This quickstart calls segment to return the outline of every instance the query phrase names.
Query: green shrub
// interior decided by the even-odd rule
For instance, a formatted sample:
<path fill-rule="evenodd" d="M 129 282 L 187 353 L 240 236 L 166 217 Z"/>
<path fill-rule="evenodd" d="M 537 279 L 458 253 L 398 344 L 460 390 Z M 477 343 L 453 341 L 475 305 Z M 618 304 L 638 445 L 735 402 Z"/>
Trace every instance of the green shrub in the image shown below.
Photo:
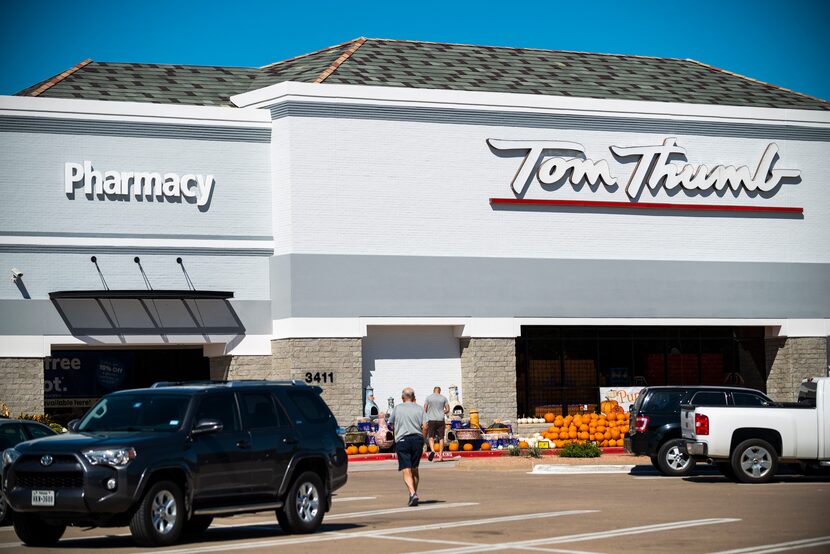
<path fill-rule="evenodd" d="M 537 446 L 532 446 L 527 449 L 527 455 L 532 458 L 540 458 L 542 457 L 542 453 L 541 449 Z"/>
<path fill-rule="evenodd" d="M 599 457 L 601 454 L 601 450 L 596 444 L 591 442 L 583 444 L 573 442 L 569 442 L 560 449 L 558 454 L 562 457 L 583 458 L 588 458 Z"/>

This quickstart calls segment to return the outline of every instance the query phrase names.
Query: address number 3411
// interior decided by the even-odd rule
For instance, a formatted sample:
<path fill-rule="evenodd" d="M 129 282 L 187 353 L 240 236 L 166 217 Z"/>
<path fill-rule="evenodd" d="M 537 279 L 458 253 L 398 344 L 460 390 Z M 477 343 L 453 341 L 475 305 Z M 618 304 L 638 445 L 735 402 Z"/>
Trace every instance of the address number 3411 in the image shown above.
<path fill-rule="evenodd" d="M 311 383 L 334 383 L 334 376 L 333 372 L 305 372 L 305 382 L 310 384 Z"/>

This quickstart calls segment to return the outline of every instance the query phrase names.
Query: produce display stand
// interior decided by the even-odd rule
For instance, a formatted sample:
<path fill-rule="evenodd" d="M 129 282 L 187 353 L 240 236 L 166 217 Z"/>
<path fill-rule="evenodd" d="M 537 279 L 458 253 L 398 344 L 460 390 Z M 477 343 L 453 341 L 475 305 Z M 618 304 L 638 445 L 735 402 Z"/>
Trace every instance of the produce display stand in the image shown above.
<path fill-rule="evenodd" d="M 508 450 L 470 451 L 458 451 L 450 452 L 445 450 L 444 455 L 444 461 L 462 458 L 480 458 L 505 457 L 509 455 Z M 349 455 L 348 459 L 350 463 L 355 462 L 372 462 L 396 460 L 396 453 L 392 452 L 390 453 L 366 454 Z M 625 454 L 624 448 L 618 447 L 607 447 L 599 449 L 603 452 L 601 453 L 610 455 Z M 543 457 L 558 456 L 558 449 L 547 449 L 540 452 Z M 421 459 L 426 459 L 426 452 Z"/>

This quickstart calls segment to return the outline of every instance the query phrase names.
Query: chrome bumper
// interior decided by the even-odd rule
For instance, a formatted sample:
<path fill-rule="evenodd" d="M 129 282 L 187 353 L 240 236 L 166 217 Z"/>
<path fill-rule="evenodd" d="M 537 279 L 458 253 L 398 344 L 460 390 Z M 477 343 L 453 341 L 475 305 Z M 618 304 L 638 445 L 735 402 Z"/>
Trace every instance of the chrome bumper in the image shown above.
<path fill-rule="evenodd" d="M 708 445 L 705 443 L 689 440 L 687 440 L 685 444 L 686 444 L 686 449 L 689 455 L 695 457 L 704 457 L 708 455 Z"/>

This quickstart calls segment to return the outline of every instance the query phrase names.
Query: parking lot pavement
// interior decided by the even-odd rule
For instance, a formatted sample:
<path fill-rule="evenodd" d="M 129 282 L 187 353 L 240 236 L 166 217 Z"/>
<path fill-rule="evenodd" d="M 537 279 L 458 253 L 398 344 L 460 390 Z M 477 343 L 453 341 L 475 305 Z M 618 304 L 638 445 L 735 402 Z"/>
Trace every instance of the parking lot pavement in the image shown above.
<path fill-rule="evenodd" d="M 219 519 L 205 534 L 169 548 L 150 551 L 180 554 L 198 554 L 214 552 L 316 552 L 328 549 L 346 553 L 370 550 L 394 553 L 423 552 L 453 554 L 480 552 L 531 552 L 590 553 L 665 552 L 756 554 L 788 551 L 808 553 L 830 552 L 830 479 L 788 476 L 768 485 L 739 485 L 704 467 L 703 474 L 684 479 L 659 477 L 648 467 L 639 465 L 627 473 L 556 474 L 501 471 L 492 465 L 479 471 L 466 471 L 452 464 L 423 464 L 420 496 L 423 502 L 416 508 L 406 508 L 406 491 L 394 466 L 355 463 L 347 486 L 337 492 L 332 510 L 326 517 L 321 533 L 305 536 L 283 536 L 272 513 Z M 142 552 L 134 546 L 126 529 L 69 530 L 57 549 L 23 549 L 8 528 L 0 528 L 0 552 Z"/>

